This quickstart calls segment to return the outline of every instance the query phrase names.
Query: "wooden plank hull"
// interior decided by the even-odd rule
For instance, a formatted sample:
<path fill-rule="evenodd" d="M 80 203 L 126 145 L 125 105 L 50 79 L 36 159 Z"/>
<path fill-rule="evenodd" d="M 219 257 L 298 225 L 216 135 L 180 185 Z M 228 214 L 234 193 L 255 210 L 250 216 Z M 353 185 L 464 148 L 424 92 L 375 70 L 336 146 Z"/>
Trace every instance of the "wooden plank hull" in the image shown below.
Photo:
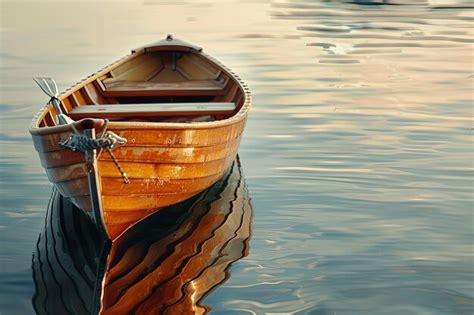
<path fill-rule="evenodd" d="M 57 192 L 53 192 L 48 211 L 44 229 L 39 238 L 32 265 L 35 290 L 33 305 L 37 314 L 181 314 L 204 314 L 211 308 L 202 304 L 202 298 L 230 277 L 229 266 L 237 260 L 247 255 L 251 231 L 252 207 L 240 166 L 237 160 L 229 172 L 219 181 L 201 194 L 185 202 L 166 208 L 136 225 L 120 237 L 108 248 L 103 248 L 100 239 L 90 219 Z"/>
<path fill-rule="evenodd" d="M 37 152 L 48 177 L 61 194 L 90 216 L 100 210 L 100 221 L 95 214 L 96 223 L 104 225 L 108 238 L 114 240 L 133 224 L 161 208 L 181 202 L 204 190 L 221 178 L 236 157 L 250 106 L 250 94 L 244 84 L 229 70 L 209 56 L 189 48 L 191 52 L 182 55 L 183 46 L 157 46 L 148 49 L 140 50 L 91 76 L 60 96 L 61 104 L 66 113 L 79 106 L 89 106 L 102 102 L 116 103 L 120 101 L 105 93 L 103 82 L 117 78 L 129 78 L 132 85 L 144 73 L 149 77 L 148 86 L 160 86 L 160 98 L 167 85 L 159 80 L 189 80 L 192 84 L 192 79 L 218 81 L 222 88 L 217 94 L 205 97 L 211 102 L 232 102 L 236 104 L 236 111 L 226 117 L 218 113 L 213 116 L 197 117 L 206 121 L 188 121 L 183 117 L 156 117 L 151 121 L 146 117 L 142 119 L 108 121 L 107 131 L 126 139 L 128 143 L 113 150 L 113 157 L 104 150 L 98 153 L 96 165 L 97 175 L 90 177 L 91 165 L 86 162 L 84 153 L 68 149 L 60 144 L 76 132 L 70 125 L 55 125 L 55 109 L 48 105 L 37 114 L 30 129 Z M 174 72 L 167 68 L 172 53 L 181 55 Z M 182 89 L 178 96 L 171 95 L 166 101 L 182 100 Z M 123 172 L 128 176 L 129 184 L 123 181 Z M 192 103 L 194 98 L 184 99 Z M 149 73 L 150 66 L 156 70 Z M 136 96 L 134 100 L 144 102 Z M 91 184 L 96 188 L 91 191 Z M 96 129 L 98 135 L 102 130 Z"/>
<path fill-rule="evenodd" d="M 195 195 L 204 190 L 221 178 L 235 158 L 245 124 L 240 124 L 240 132 L 232 140 L 205 146 L 173 146 L 163 147 L 161 142 L 154 145 L 149 141 L 145 144 L 124 146 L 112 151 L 130 180 L 129 184 L 124 183 L 120 173 L 108 154 L 103 152 L 99 158 L 98 171 L 100 177 L 101 193 L 105 222 L 111 239 L 117 238 L 125 229 L 144 218 L 136 213 L 148 215 L 164 207 L 178 203 Z M 92 210 L 91 206 L 87 176 L 87 166 L 81 153 L 73 152 L 63 148 L 57 151 L 43 152 L 39 153 L 49 179 L 56 186 L 63 196 L 70 198 L 75 205 L 90 214 Z M 212 134 L 209 130 L 204 129 L 192 133 L 202 138 L 201 133 Z M 130 133 L 129 129 L 115 132 L 120 135 Z M 228 132 L 236 133 L 234 126 L 228 126 Z M 48 140 L 41 139 L 45 142 L 53 142 Z M 211 142 L 207 139 L 203 143 Z M 123 216 L 127 211 L 129 215 Z M 226 132 L 225 127 L 221 131 Z M 177 134 L 183 134 L 180 130 Z"/>

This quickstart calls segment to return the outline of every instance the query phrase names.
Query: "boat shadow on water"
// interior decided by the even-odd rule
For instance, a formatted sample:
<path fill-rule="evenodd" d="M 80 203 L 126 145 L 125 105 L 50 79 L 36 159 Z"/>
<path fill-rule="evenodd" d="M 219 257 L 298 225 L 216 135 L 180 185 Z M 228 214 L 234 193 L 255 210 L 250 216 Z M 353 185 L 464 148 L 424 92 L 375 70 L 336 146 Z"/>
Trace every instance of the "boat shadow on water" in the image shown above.
<path fill-rule="evenodd" d="M 112 244 L 103 241 L 92 221 L 81 211 L 54 190 L 48 208 L 44 229 L 39 237 L 32 265 L 36 291 L 32 302 L 37 314 L 95 314 L 162 313 L 177 314 L 190 313 L 205 314 L 211 308 L 201 304 L 202 299 L 230 276 L 229 268 L 232 263 L 247 255 L 251 230 L 252 208 L 238 157 L 227 175 L 204 192 L 180 204 L 163 209 L 134 226 Z"/>

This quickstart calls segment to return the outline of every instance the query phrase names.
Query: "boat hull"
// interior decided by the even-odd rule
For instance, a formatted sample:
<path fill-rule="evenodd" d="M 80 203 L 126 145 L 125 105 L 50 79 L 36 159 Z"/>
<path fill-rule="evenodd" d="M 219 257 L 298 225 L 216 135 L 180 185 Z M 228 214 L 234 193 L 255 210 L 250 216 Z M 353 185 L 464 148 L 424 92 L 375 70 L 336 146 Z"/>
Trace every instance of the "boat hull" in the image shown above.
<path fill-rule="evenodd" d="M 232 124 L 216 128 L 186 129 L 109 129 L 118 135 L 127 138 L 130 143 L 114 150 L 113 153 L 121 168 L 129 179 L 129 183 L 125 183 L 117 166 L 110 155 L 103 151 L 98 158 L 98 171 L 105 224 L 110 238 L 115 239 L 131 225 L 163 207 L 178 203 L 195 195 L 209 187 L 222 177 L 235 158 L 245 125 L 245 119 Z M 77 206 L 92 216 L 92 207 L 87 174 L 88 168 L 82 153 L 71 151 L 61 147 L 58 143 L 68 138 L 71 133 L 59 133 L 34 136 L 35 146 L 49 179 L 57 188 L 62 195 L 70 199 Z"/>

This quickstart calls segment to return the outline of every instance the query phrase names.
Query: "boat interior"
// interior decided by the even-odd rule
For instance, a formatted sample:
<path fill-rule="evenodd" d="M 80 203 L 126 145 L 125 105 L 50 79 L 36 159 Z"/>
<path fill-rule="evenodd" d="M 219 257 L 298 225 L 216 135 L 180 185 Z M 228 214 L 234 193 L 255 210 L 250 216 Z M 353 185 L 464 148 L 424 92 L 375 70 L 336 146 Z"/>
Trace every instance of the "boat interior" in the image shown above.
<path fill-rule="evenodd" d="M 79 120 L 83 118 L 101 118 L 113 121 L 197 122 L 222 120 L 235 115 L 243 105 L 245 96 L 243 89 L 238 82 L 219 66 L 200 53 L 192 50 L 185 51 L 179 50 L 150 50 L 142 49 L 86 80 L 75 88 L 59 97 L 63 112 L 74 120 Z M 52 106 L 39 122 L 39 127 L 56 126 L 56 112 Z"/>

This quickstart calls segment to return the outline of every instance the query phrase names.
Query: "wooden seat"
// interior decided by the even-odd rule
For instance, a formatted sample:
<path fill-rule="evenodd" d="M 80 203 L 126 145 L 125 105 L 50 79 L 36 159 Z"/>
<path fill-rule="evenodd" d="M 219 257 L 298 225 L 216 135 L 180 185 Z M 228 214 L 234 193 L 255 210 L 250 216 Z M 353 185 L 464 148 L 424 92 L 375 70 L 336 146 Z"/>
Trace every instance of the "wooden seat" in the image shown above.
<path fill-rule="evenodd" d="M 220 102 L 216 103 L 209 102 L 205 103 L 162 103 L 130 104 L 98 105 L 89 105 L 76 107 L 67 114 L 73 119 L 92 118 L 117 118 L 150 117 L 173 116 L 188 116 L 209 115 L 230 114 L 236 110 L 236 104 L 228 102 Z"/>
<path fill-rule="evenodd" d="M 119 80 L 112 78 L 110 78 L 102 81 L 104 89 L 103 93 L 105 96 L 116 97 L 124 97 L 128 96 L 132 97 L 141 96 L 189 96 L 212 95 L 221 95 L 225 93 L 225 82 L 220 82 L 216 80 L 195 80 L 176 82 L 168 82 L 164 83 L 148 81 L 131 81 Z"/>

